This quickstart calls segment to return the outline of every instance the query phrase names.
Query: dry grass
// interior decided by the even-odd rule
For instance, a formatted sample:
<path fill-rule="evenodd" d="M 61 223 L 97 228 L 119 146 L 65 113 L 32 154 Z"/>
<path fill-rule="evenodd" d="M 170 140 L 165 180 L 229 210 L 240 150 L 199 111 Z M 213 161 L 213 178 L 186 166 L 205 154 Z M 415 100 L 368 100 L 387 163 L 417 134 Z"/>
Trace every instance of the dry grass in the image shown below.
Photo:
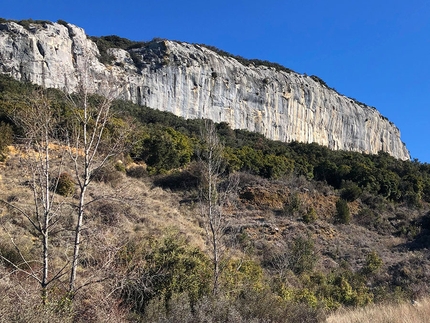
<path fill-rule="evenodd" d="M 326 322 L 329 323 L 428 323 L 430 320 L 430 298 L 425 298 L 413 303 L 406 303 L 377 305 L 367 306 L 367 307 L 350 310 L 340 310 L 329 317 Z"/>

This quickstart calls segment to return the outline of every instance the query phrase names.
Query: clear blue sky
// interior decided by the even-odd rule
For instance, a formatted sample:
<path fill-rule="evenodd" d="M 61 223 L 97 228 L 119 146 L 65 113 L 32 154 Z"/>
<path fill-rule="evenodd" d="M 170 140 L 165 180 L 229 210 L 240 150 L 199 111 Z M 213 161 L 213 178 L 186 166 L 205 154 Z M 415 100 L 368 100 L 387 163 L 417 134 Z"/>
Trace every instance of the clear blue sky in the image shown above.
<path fill-rule="evenodd" d="M 55 0 L 1 0 L 0 17 L 15 20 L 28 19 L 57 21 L 61 19 L 84 28 L 87 34 L 93 36 L 116 35 L 136 41 L 149 40 L 155 37 L 211 45 L 236 55 L 276 62 L 298 72 L 317 75 L 339 92 L 376 108 L 399 127 L 402 137 L 413 157 L 423 162 L 430 162 L 430 0 L 424 0 L 341 0 L 267 0 L 263 1 L 247 0 L 219 0 L 215 1 L 175 0 L 120 0 L 77 0 L 71 1 Z"/>

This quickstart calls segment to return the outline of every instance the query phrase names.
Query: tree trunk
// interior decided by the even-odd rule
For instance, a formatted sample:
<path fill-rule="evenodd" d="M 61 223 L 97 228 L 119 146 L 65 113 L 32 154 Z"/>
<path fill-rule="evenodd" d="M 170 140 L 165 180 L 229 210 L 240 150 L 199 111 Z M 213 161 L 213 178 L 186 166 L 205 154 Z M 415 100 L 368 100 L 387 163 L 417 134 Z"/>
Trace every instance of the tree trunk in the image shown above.
<path fill-rule="evenodd" d="M 75 230 L 74 250 L 73 255 L 71 268 L 71 272 L 69 286 L 69 291 L 72 295 L 75 290 L 76 274 L 78 263 L 80 250 L 81 236 L 81 232 L 83 224 L 84 211 L 85 195 L 87 186 L 81 187 L 80 199 L 78 209 L 78 219 Z"/>

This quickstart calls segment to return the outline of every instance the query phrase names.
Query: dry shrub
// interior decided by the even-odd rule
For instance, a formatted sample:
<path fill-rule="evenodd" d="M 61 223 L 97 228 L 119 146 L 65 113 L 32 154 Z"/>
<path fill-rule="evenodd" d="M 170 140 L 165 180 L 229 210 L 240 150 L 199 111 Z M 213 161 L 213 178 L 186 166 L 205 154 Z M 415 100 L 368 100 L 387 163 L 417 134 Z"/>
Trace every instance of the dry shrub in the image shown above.
<path fill-rule="evenodd" d="M 141 317 L 142 322 L 164 323 L 172 322 L 181 323 L 262 323 L 270 322 L 295 323 L 314 323 L 323 322 L 325 318 L 322 311 L 307 306 L 303 304 L 282 301 L 273 294 L 268 291 L 256 292 L 247 291 L 237 299 L 230 299 L 224 296 L 220 295 L 216 297 L 203 297 L 191 310 L 187 295 L 181 294 L 175 295 L 169 303 L 167 310 L 163 301 L 159 299 L 155 299 L 149 303 L 143 317 Z"/>
<path fill-rule="evenodd" d="M 47 322 L 54 323 L 64 323 L 73 322 L 72 314 L 69 307 L 59 300 L 52 300 L 45 306 L 42 305 L 40 290 L 40 285 L 32 281 L 25 281 L 25 289 L 22 288 L 22 277 L 17 280 L 11 279 L 6 281 L 4 278 L 0 279 L 0 289 L 2 292 L 0 295 L 0 323 L 7 323 L 11 322 L 24 323 L 30 322 L 39 323 L 43 323 Z M 0 267 L 0 277 L 3 277 L 3 274 Z"/>
<path fill-rule="evenodd" d="M 73 323 L 115 323 L 130 322 L 127 320 L 128 312 L 128 308 L 121 308 L 119 301 L 118 301 L 111 297 L 106 297 L 107 291 L 103 290 L 99 285 L 90 285 L 90 288 L 76 299 L 74 304 L 73 319 Z"/>
<path fill-rule="evenodd" d="M 16 266 L 22 268 L 28 268 L 29 264 L 34 264 L 35 256 L 32 240 L 28 235 L 22 234 L 22 230 L 17 230 L 21 234 L 12 241 L 7 235 L 7 233 L 0 231 L 0 261 L 2 260 L 5 265 L 12 268 Z"/>
<path fill-rule="evenodd" d="M 126 169 L 126 172 L 127 176 L 134 178 L 142 178 L 147 176 L 148 174 L 148 173 L 145 166 L 141 165 L 132 165 Z"/>
<path fill-rule="evenodd" d="M 109 184 L 113 187 L 114 187 L 118 186 L 121 181 L 123 176 L 121 172 L 117 170 L 115 166 L 110 164 L 109 164 L 95 170 L 92 175 L 92 179 L 98 182 Z"/>
<path fill-rule="evenodd" d="M 56 180 L 55 187 L 55 192 L 63 196 L 70 196 L 74 194 L 75 190 L 75 184 L 73 178 L 69 173 L 66 172 L 62 172 Z"/>
<path fill-rule="evenodd" d="M 245 187 L 253 185 L 259 185 L 264 186 L 268 184 L 270 182 L 266 179 L 265 179 L 262 177 L 248 173 L 244 172 L 240 172 L 238 173 L 239 179 L 239 183 L 240 187 Z"/>
<path fill-rule="evenodd" d="M 160 175 L 154 180 L 154 184 L 161 187 L 165 189 L 178 190 L 188 190 L 195 189 L 198 187 L 200 179 L 198 174 L 197 174 L 192 170 L 186 170 L 174 172 L 166 175 Z"/>
<path fill-rule="evenodd" d="M 114 225 L 119 223 L 123 214 L 127 210 L 125 205 L 121 203 L 113 201 L 107 200 L 103 200 L 95 203 L 92 208 L 92 213 L 96 218 L 100 219 L 103 224 L 110 225 Z"/>
<path fill-rule="evenodd" d="M 0 323 L 7 323 L 11 322 L 24 323 L 30 322 L 39 323 L 90 323 L 94 322 L 109 323 L 119 323 L 126 322 L 127 309 L 120 308 L 119 303 L 113 298 L 108 296 L 110 291 L 100 286 L 102 284 L 93 284 L 79 292 L 76 297 L 73 304 L 67 299 L 66 294 L 56 287 L 50 289 L 48 303 L 43 307 L 40 291 L 40 285 L 34 281 L 27 279 L 24 283 L 22 276 L 10 276 L 4 267 L 0 264 Z"/>

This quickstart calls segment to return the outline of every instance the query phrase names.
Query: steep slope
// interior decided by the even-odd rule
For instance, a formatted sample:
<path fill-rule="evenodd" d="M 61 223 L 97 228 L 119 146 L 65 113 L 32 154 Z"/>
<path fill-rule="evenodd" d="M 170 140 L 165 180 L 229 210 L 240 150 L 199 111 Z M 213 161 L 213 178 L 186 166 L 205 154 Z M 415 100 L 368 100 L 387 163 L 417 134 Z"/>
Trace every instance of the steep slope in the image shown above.
<path fill-rule="evenodd" d="M 100 62 L 100 53 L 96 44 L 87 37 L 83 29 L 70 24 L 47 23 L 41 24 L 31 24 L 26 28 L 14 22 L 0 23 L 0 71 L 19 79 L 72 92 L 78 89 L 80 82 L 85 82 L 91 91 L 106 95 L 115 90 L 115 95 L 152 108 L 168 111 L 186 118 L 209 118 L 217 122 L 225 121 L 233 128 L 246 129 L 259 132 L 271 139 L 285 141 L 315 142 L 336 149 L 375 153 L 382 150 L 399 159 L 410 159 L 409 153 L 401 139 L 399 129 L 375 109 L 357 102 L 329 88 L 317 78 L 313 78 L 286 70 L 277 70 L 272 67 L 250 64 L 246 66 L 233 57 L 223 56 L 203 46 L 163 40 L 146 43 L 137 48 L 125 50 L 117 48 L 109 49 L 107 53 L 113 59 L 106 65 Z"/>

